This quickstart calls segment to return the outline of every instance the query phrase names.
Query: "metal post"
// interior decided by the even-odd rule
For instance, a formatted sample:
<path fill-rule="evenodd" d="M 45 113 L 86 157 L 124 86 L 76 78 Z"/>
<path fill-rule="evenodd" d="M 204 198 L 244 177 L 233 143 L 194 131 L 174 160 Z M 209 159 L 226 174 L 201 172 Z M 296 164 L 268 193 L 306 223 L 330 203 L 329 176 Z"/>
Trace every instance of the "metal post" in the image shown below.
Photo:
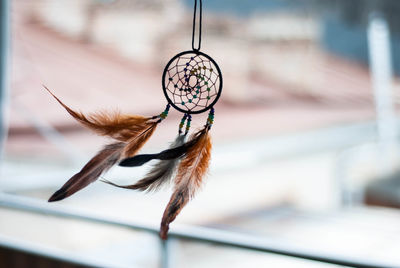
<path fill-rule="evenodd" d="M 6 136 L 8 131 L 7 114 L 8 91 L 9 85 L 9 65 L 10 67 L 9 58 L 10 29 L 10 20 L 9 13 L 10 6 L 9 0 L 1 0 L 0 3 L 0 158 L 2 158 Z"/>
<path fill-rule="evenodd" d="M 391 56 L 390 34 L 389 25 L 381 13 L 372 13 L 369 18 L 368 35 L 370 66 L 372 77 L 375 98 L 378 132 L 378 141 L 381 153 L 379 158 L 381 162 L 379 164 L 381 175 L 390 172 L 392 168 L 391 163 L 392 159 L 393 147 L 396 141 L 397 133 L 392 93 L 392 80 L 393 74 Z"/>
<path fill-rule="evenodd" d="M 161 260 L 160 267 L 163 268 L 171 268 L 175 267 L 174 263 L 175 264 L 173 252 L 172 252 L 176 242 L 177 242 L 176 239 L 172 238 L 167 239 L 169 240 L 161 240 L 160 238 L 161 244 Z"/>

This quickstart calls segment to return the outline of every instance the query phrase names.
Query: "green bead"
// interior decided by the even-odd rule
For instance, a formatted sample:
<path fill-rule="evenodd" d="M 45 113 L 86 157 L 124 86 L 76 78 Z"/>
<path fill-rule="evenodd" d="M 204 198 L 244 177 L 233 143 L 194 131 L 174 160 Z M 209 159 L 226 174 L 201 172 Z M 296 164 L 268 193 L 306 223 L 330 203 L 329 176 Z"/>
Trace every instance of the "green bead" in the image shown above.
<path fill-rule="evenodd" d="M 205 85 L 208 85 L 208 82 L 205 82 Z"/>
<path fill-rule="evenodd" d="M 207 91 L 210 91 L 212 89 L 208 88 L 207 87 Z"/>
<path fill-rule="evenodd" d="M 194 95 L 193 98 L 197 98 L 197 95 Z"/>
<path fill-rule="evenodd" d="M 210 100 L 210 98 L 211 97 L 207 96 L 207 99 Z"/>
<path fill-rule="evenodd" d="M 180 104 L 184 105 L 186 103 L 182 101 L 182 103 Z"/>
<path fill-rule="evenodd" d="M 192 103 L 192 99 L 189 99 L 189 103 Z"/>

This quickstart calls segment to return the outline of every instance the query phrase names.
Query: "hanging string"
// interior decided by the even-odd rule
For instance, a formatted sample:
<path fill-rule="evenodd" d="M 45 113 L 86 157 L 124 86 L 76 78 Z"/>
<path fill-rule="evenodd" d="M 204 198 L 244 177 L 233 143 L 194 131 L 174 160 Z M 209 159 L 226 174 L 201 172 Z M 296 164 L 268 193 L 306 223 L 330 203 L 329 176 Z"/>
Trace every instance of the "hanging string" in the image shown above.
<path fill-rule="evenodd" d="M 202 0 L 194 0 L 194 11 L 193 22 L 192 41 L 192 49 L 196 51 L 200 50 L 201 44 L 202 26 Z M 199 2 L 199 26 L 198 41 L 198 45 L 196 49 L 195 45 L 195 40 L 196 24 L 197 6 L 197 2 Z"/>

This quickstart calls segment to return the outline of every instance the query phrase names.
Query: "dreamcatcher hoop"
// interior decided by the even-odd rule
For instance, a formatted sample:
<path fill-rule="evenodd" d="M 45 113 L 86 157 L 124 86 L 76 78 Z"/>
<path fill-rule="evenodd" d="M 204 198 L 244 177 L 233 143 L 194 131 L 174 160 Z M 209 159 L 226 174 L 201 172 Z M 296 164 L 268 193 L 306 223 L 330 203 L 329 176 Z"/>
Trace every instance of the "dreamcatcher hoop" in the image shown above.
<path fill-rule="evenodd" d="M 169 61 L 164 69 L 162 77 L 162 84 L 163 92 L 169 104 L 177 110 L 183 113 L 192 114 L 197 114 L 202 113 L 212 108 L 217 102 L 222 92 L 223 84 L 223 80 L 221 71 L 217 63 L 208 55 L 197 50 L 191 50 L 182 52 L 176 55 Z"/>

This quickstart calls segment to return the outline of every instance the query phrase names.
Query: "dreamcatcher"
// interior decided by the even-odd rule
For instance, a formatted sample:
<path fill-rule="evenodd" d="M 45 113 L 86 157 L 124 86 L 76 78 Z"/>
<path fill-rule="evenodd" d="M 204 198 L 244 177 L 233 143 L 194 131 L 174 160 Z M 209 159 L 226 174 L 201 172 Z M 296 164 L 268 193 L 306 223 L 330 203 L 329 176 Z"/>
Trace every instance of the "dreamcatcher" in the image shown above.
<path fill-rule="evenodd" d="M 110 137 L 117 141 L 107 145 L 90 160 L 85 166 L 50 197 L 49 202 L 58 201 L 70 196 L 95 181 L 115 164 L 126 167 L 140 166 L 152 160 L 159 160 L 144 178 L 132 185 L 121 186 L 103 179 L 103 181 L 117 187 L 146 191 L 156 190 L 175 175 L 174 182 L 174 191 L 164 212 L 161 224 L 160 237 L 166 240 L 169 225 L 193 196 L 199 187 L 208 168 L 211 154 L 211 139 L 209 133 L 214 121 L 214 106 L 220 97 L 222 89 L 222 74 L 216 62 L 209 56 L 200 52 L 202 23 L 202 0 L 199 1 L 199 21 L 198 44 L 195 48 L 197 0 L 195 0 L 192 39 L 192 50 L 179 53 L 170 60 L 164 70 L 162 77 L 162 88 L 168 103 L 165 109 L 161 114 L 151 117 L 102 112 L 86 115 L 75 111 L 67 106 L 48 89 L 50 93 L 66 110 L 76 120 L 98 134 Z M 177 137 L 167 150 L 154 154 L 136 154 L 153 134 L 158 124 L 162 122 L 167 116 L 171 106 L 183 114 Z M 187 138 L 190 129 L 192 114 L 202 113 L 209 111 L 208 117 L 204 127 Z"/>

